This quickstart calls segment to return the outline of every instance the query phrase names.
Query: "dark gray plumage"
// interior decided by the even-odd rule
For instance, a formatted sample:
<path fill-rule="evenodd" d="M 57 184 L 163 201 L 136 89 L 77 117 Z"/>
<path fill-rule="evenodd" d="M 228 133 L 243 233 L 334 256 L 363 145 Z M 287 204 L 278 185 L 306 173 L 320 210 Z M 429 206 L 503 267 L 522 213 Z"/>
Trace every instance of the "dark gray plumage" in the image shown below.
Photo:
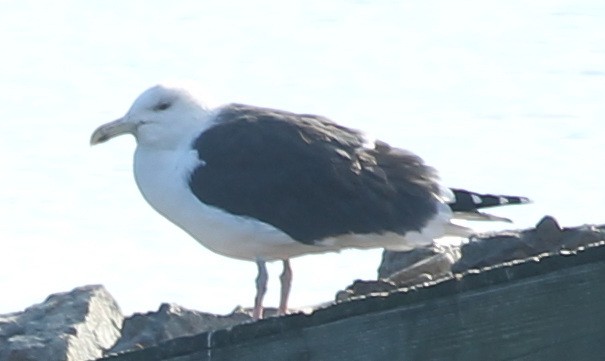
<path fill-rule="evenodd" d="M 436 212 L 433 194 L 439 193 L 436 172 L 415 155 L 409 152 L 384 145 L 369 149 L 363 147 L 364 140 L 359 132 L 336 124 L 320 116 L 301 114 L 237 104 L 233 104 L 223 108 L 217 116 L 216 123 L 197 138 L 193 145 L 204 165 L 197 168 L 191 175 L 190 185 L 193 192 L 201 201 L 234 214 L 260 220 L 282 230 L 298 242 L 309 243 L 328 237 L 351 233 L 363 234 L 392 232 L 403 234 L 411 230 L 419 231 Z"/>

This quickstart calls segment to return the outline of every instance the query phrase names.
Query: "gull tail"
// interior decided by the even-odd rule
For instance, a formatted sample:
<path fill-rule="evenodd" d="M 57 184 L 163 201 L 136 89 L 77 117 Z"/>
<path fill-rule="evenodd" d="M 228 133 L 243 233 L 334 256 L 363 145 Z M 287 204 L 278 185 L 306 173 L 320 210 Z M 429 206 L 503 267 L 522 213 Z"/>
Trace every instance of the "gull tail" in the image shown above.
<path fill-rule="evenodd" d="M 448 204 L 454 213 L 452 218 L 473 221 L 491 221 L 512 222 L 510 219 L 481 212 L 478 209 L 508 205 L 522 204 L 531 203 L 530 199 L 525 197 L 487 194 L 482 194 L 460 189 L 450 188 L 453 195 Z"/>

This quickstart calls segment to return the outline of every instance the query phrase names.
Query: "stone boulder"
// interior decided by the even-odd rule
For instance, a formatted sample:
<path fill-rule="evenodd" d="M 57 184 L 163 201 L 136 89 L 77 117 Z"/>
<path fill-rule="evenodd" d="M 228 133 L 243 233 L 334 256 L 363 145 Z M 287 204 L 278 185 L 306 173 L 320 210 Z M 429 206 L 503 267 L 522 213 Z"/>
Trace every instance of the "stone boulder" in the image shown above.
<path fill-rule="evenodd" d="M 474 235 L 460 246 L 444 246 L 412 250 L 408 252 L 400 252 L 384 251 L 382 261 L 378 270 L 378 281 L 356 281 L 345 289 L 336 293 L 336 301 L 342 301 L 361 296 L 387 292 L 405 287 L 420 285 L 424 283 L 450 277 L 454 274 L 461 274 L 473 269 L 480 269 L 508 262 L 569 250 L 575 250 L 584 246 L 605 240 L 605 225 L 585 225 L 577 227 L 561 228 L 553 217 L 545 216 L 534 228 L 523 230 L 515 230 Z"/>
<path fill-rule="evenodd" d="M 236 310 L 232 313 L 224 316 L 190 310 L 174 304 L 162 304 L 158 311 L 141 314 L 135 314 L 124 321 L 122 335 L 119 340 L 106 354 L 118 353 L 128 350 L 146 348 L 174 338 L 193 335 L 209 331 L 228 328 L 241 323 L 252 321 L 252 317 L 242 310 Z"/>
<path fill-rule="evenodd" d="M 538 222 L 535 228 L 517 231 L 511 231 L 483 234 L 472 237 L 468 242 L 462 245 L 461 250 L 462 257 L 452 267 L 452 273 L 462 273 L 472 269 L 479 269 L 515 260 L 525 259 L 549 253 L 559 252 L 563 250 L 573 250 L 594 243 L 605 240 L 605 225 L 585 225 L 577 227 L 561 228 L 555 219 L 548 215 Z"/>
<path fill-rule="evenodd" d="M 120 335 L 120 330 L 123 320 L 123 316 L 116 302 L 103 286 L 97 285 L 91 285 L 77 288 L 69 292 L 52 294 L 42 303 L 34 305 L 21 312 L 0 315 L 0 361 L 71 361 L 92 360 L 102 357 L 104 352 L 114 344 Z"/>

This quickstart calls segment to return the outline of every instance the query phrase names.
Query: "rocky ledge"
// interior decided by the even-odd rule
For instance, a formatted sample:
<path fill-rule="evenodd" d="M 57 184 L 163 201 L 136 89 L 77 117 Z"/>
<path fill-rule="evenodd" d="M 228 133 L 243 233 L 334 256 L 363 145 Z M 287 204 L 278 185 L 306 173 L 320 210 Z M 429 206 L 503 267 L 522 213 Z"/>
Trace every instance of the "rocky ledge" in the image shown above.
<path fill-rule="evenodd" d="M 0 361 L 57 360 L 94 360 L 108 355 L 136 349 L 144 349 L 168 340 L 231 327 L 235 325 L 252 321 L 248 310 L 238 309 L 229 315 L 221 316 L 190 310 L 171 304 L 162 304 L 158 311 L 124 317 L 117 303 L 103 286 L 93 285 L 76 288 L 70 292 L 53 294 L 43 302 L 29 307 L 22 312 L 0 315 Z M 385 252 L 379 270 L 379 281 L 357 281 L 344 290 L 337 293 L 335 304 L 377 293 L 388 292 L 411 286 L 429 287 L 441 278 L 463 277 L 467 273 L 518 260 L 578 249 L 590 244 L 605 240 L 605 225 L 598 226 L 588 225 L 571 228 L 561 228 L 552 217 L 545 217 L 535 228 L 519 231 L 511 231 L 478 235 L 459 247 L 441 247 L 401 253 Z"/>

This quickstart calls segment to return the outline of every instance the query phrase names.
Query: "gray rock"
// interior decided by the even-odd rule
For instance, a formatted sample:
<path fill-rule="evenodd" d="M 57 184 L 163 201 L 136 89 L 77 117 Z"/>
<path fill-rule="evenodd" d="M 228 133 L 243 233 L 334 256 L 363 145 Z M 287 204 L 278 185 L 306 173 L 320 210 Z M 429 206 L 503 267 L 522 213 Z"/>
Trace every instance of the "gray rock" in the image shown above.
<path fill-rule="evenodd" d="M 475 236 L 461 248 L 462 258 L 451 268 L 454 273 L 462 273 L 472 269 L 479 269 L 515 260 L 525 259 L 547 253 L 558 252 L 562 250 L 573 250 L 589 244 L 605 240 L 605 226 L 586 225 L 578 227 L 561 228 L 553 217 L 547 216 L 539 221 L 535 228 L 517 231 L 511 231 Z"/>
<path fill-rule="evenodd" d="M 92 360 L 101 357 L 104 351 L 113 345 L 119 337 L 123 316 L 116 302 L 103 286 L 95 285 L 76 288 L 70 292 L 54 294 L 48 297 L 43 303 L 34 305 L 22 312 L 0 315 L 0 361 L 27 361 L 31 360 L 66 361 Z"/>
<path fill-rule="evenodd" d="M 385 250 L 383 253 L 382 260 L 378 270 L 378 279 L 387 279 L 398 285 L 403 286 L 414 284 L 415 280 L 419 278 L 425 279 L 427 274 L 432 279 L 438 278 L 451 272 L 451 266 L 461 258 L 460 249 L 458 246 L 443 246 L 421 248 L 405 252 L 397 252 Z"/>
<path fill-rule="evenodd" d="M 420 261 L 440 253 L 437 249 L 430 247 L 426 248 L 419 248 L 408 251 L 404 251 L 400 252 L 385 250 L 382 255 L 382 260 L 378 269 L 378 278 L 383 279 L 412 265 Z"/>
<path fill-rule="evenodd" d="M 335 297 L 335 302 L 342 302 L 358 296 L 365 295 L 389 292 L 397 289 L 398 288 L 394 283 L 387 280 L 378 279 L 380 280 L 371 280 L 367 281 L 363 280 L 356 280 L 344 290 L 338 291 Z"/>
<path fill-rule="evenodd" d="M 378 274 L 379 278 L 388 280 L 399 286 L 407 286 L 444 276 L 452 272 L 461 273 L 471 269 L 487 267 L 513 260 L 518 260 L 536 256 L 545 253 L 555 252 L 565 249 L 573 249 L 603 240 L 605 240 L 605 226 L 586 225 L 572 228 L 561 228 L 555 219 L 550 216 L 545 216 L 534 228 L 476 235 L 460 247 L 441 247 L 417 249 L 407 252 L 400 252 L 384 251 L 382 261 L 379 267 Z"/>
<path fill-rule="evenodd" d="M 460 252 L 455 246 L 445 251 L 443 251 L 427 258 L 421 260 L 412 265 L 390 275 L 387 279 L 400 287 L 410 286 L 433 280 L 450 274 L 453 264 L 460 259 Z"/>
<path fill-rule="evenodd" d="M 423 248 L 405 252 L 384 251 L 382 260 L 378 272 L 379 280 L 364 281 L 358 280 L 349 286 L 344 290 L 338 291 L 335 298 L 338 303 L 355 297 L 366 296 L 371 294 L 388 292 L 405 287 L 417 285 L 437 279 L 451 274 L 452 265 L 460 258 L 460 251 L 458 247 L 452 246 L 438 246 L 431 248 Z"/>
<path fill-rule="evenodd" d="M 170 339 L 197 334 L 209 331 L 228 328 L 232 326 L 253 320 L 249 314 L 240 310 L 236 310 L 229 315 L 221 316 L 197 311 L 189 310 L 174 304 L 162 304 L 158 311 L 141 314 L 135 314 L 125 320 L 122 330 L 122 336 L 119 340 L 106 354 L 118 353 L 128 350 L 146 348 Z"/>
<path fill-rule="evenodd" d="M 379 281 L 357 281 L 344 290 L 337 293 L 336 300 L 342 301 L 355 297 L 364 296 L 374 293 L 388 292 L 390 288 L 396 289 L 417 285 L 449 276 L 453 273 L 463 273 L 472 269 L 480 269 L 507 262 L 525 259 L 549 253 L 554 253 L 564 250 L 574 250 L 580 247 L 605 240 L 605 226 L 586 225 L 572 228 L 561 228 L 553 217 L 545 216 L 534 228 L 476 235 L 460 247 L 439 247 L 418 249 L 407 252 L 399 252 L 385 251 L 378 271 Z"/>

